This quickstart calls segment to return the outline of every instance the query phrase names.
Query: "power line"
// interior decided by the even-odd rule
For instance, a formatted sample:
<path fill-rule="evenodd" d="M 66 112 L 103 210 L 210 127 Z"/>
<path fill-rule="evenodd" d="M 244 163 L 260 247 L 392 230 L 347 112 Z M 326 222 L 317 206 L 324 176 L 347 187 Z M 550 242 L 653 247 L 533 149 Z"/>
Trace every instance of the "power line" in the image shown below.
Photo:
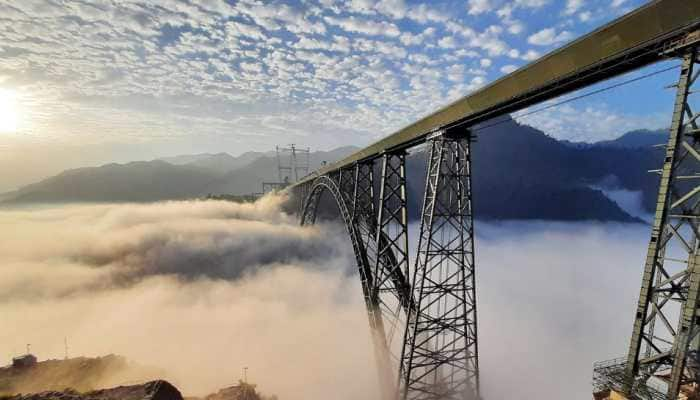
<path fill-rule="evenodd" d="M 643 80 L 668 71 L 679 68 L 679 64 L 674 66 L 659 70 L 637 77 L 624 81 L 599 89 L 587 93 L 563 100 L 559 102 L 547 105 L 535 110 L 527 112 L 521 115 L 513 116 L 512 119 L 527 117 L 547 110 L 555 107 L 595 95 L 614 89 L 639 81 Z M 511 122 L 510 120 L 503 120 L 505 121 L 500 121 L 473 129 L 472 132 L 478 131 L 506 123 Z"/>

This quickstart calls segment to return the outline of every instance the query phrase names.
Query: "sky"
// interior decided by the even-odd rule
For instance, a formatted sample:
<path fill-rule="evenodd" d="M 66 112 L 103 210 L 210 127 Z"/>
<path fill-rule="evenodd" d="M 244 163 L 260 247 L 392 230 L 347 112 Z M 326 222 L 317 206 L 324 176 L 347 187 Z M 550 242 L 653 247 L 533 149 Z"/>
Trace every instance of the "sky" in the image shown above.
<path fill-rule="evenodd" d="M 477 0 L 416 2 L 405 0 L 352 0 L 244 1 L 202 0 L 116 1 L 0 0 L 0 170 L 4 171 L 0 191 L 9 190 L 67 168 L 148 159 L 186 153 L 263 151 L 291 143 L 324 150 L 346 145 L 364 146 L 520 67 L 646 2 L 638 0 Z M 582 141 L 609 139 L 632 129 L 665 127 L 670 119 L 672 93 L 661 89 L 676 80 L 676 69 L 624 87 L 521 119 L 557 138 Z M 669 66 L 655 65 L 631 74 L 636 76 Z"/>

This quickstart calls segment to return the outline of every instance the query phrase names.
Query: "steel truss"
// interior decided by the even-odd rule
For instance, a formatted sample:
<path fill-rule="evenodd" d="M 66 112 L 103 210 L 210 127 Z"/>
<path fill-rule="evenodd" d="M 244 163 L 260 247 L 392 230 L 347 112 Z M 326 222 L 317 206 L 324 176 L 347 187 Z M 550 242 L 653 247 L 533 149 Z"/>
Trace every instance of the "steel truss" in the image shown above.
<path fill-rule="evenodd" d="M 471 400 L 479 397 L 473 245 L 470 168 L 470 137 L 462 131 L 458 138 L 446 133 L 438 136 L 431 142 L 418 252 L 415 265 L 410 269 L 408 243 L 405 153 L 386 153 L 382 157 L 379 197 L 375 197 L 374 162 L 358 163 L 315 179 L 312 185 L 299 189 L 304 199 L 301 214 L 302 225 L 314 224 L 321 195 L 325 191 L 330 192 L 337 203 L 351 239 L 356 258 L 371 329 L 384 399 L 437 400 Z"/>
<path fill-rule="evenodd" d="M 435 400 L 440 399 L 471 400 L 479 398 L 479 381 L 475 287 L 473 225 L 471 196 L 470 133 L 463 131 L 454 136 L 449 132 L 441 132 L 431 139 L 430 145 L 425 193 L 423 203 L 418 250 L 412 283 L 412 291 L 416 297 L 416 308 L 411 308 L 402 351 L 401 382 L 402 398 L 414 400 Z"/>
<path fill-rule="evenodd" d="M 403 338 L 409 309 L 413 303 L 410 283 L 407 278 L 409 273 L 408 232 L 408 220 L 406 194 L 405 153 L 384 154 L 382 158 L 380 191 L 377 218 L 375 222 L 375 241 L 377 256 L 373 275 L 375 278 L 373 292 L 375 303 L 381 313 L 385 331 L 386 345 L 389 363 L 384 370 L 388 372 L 381 377 L 387 390 L 384 394 L 385 398 L 396 399 L 398 394 L 397 382 Z"/>
<path fill-rule="evenodd" d="M 642 282 L 627 359 L 624 368 L 624 382 L 621 386 L 612 388 L 625 392 L 632 399 L 650 399 L 648 386 L 664 385 L 667 400 L 676 400 L 682 387 L 698 383 L 697 356 L 699 347 L 700 317 L 700 240 L 700 195 L 700 130 L 698 126 L 699 113 L 694 112 L 689 101 L 693 93 L 691 89 L 698 80 L 700 73 L 697 47 L 685 51 L 679 79 L 671 128 L 662 169 L 657 171 L 661 176 L 656 211 L 646 258 Z"/>

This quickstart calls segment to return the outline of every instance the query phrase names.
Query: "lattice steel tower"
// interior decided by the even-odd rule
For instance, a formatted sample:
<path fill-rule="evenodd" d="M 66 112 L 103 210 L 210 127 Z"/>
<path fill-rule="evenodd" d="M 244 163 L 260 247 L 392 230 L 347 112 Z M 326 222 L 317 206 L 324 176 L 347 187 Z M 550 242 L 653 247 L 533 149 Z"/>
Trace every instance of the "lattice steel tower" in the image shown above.
<path fill-rule="evenodd" d="M 293 183 L 297 182 L 302 178 L 308 175 L 310 166 L 310 148 L 300 149 L 293 144 L 292 144 L 287 147 L 282 147 L 276 146 L 276 151 L 278 166 L 278 176 L 279 182 Z"/>
<path fill-rule="evenodd" d="M 674 86 L 676 93 L 673 116 L 662 168 L 656 171 L 660 176 L 659 192 L 645 264 L 642 282 L 627 358 L 616 363 L 598 364 L 595 370 L 595 382 L 599 389 L 608 388 L 622 392 L 630 399 L 660 399 L 677 400 L 683 385 L 697 385 L 700 372 L 700 306 L 700 139 L 699 114 L 696 106 L 698 93 L 691 88 L 700 88 L 697 82 L 700 75 L 698 46 L 684 47 L 682 42 L 677 50 L 669 51 L 669 55 L 681 55 L 682 61 L 678 83 Z"/>

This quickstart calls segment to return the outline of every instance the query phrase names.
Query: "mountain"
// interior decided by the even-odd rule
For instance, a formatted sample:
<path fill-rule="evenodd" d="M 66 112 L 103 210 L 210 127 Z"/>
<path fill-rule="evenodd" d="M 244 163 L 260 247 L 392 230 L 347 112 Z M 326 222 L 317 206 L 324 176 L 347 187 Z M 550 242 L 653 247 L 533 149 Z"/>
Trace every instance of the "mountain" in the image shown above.
<path fill-rule="evenodd" d="M 658 176 L 646 172 L 661 166 L 663 153 L 649 144 L 657 144 L 664 132 L 640 131 L 628 133 L 615 140 L 580 147 L 558 141 L 531 127 L 506 119 L 500 124 L 478 131 L 473 147 L 473 179 L 475 212 L 480 218 L 495 219 L 607 220 L 620 221 L 639 221 L 636 217 L 653 212 L 658 181 Z M 68 202 L 73 201 L 149 201 L 200 197 L 210 194 L 225 194 L 242 195 L 261 191 L 263 181 L 278 181 L 277 158 L 273 153 L 249 153 L 236 157 L 225 154 L 202 154 L 126 164 L 111 164 L 100 167 L 71 170 L 6 195 L 4 203 Z M 412 218 L 416 218 L 422 201 L 426 166 L 423 147 L 412 151 L 407 160 L 408 192 Z M 358 149 L 353 147 L 345 147 L 334 150 L 310 153 L 310 169 L 314 170 L 326 162 L 337 161 Z"/>
<path fill-rule="evenodd" d="M 143 161 L 124 164 L 109 164 L 98 167 L 82 168 L 65 171 L 55 176 L 21 188 L 13 193 L 4 203 L 14 203 L 95 202 L 114 202 L 127 201 L 140 202 L 190 198 L 201 193 L 210 184 L 219 177 L 210 171 L 201 168 L 184 165 L 174 165 L 161 161 Z"/>
<path fill-rule="evenodd" d="M 203 168 L 215 172 L 223 174 L 227 173 L 233 170 L 249 164 L 257 159 L 265 156 L 270 157 L 275 156 L 274 152 L 247 152 L 235 157 L 227 153 L 215 153 L 217 154 L 206 153 L 191 155 L 180 155 L 172 157 L 168 157 L 157 159 L 175 165 L 186 165 Z"/>
<path fill-rule="evenodd" d="M 638 130 L 626 133 L 619 137 L 613 140 L 599 142 L 595 143 L 596 146 L 626 148 L 644 148 L 666 143 L 668 139 L 668 130 Z"/>
<path fill-rule="evenodd" d="M 239 168 L 231 171 L 207 187 L 206 193 L 225 193 L 239 195 L 262 191 L 262 182 L 274 182 L 279 181 L 276 155 L 259 157 L 247 165 L 243 168 Z M 341 159 L 360 149 L 353 146 L 345 146 L 329 151 L 319 151 L 310 153 L 309 158 L 310 172 L 321 167 L 324 162 L 331 163 Z"/>
<path fill-rule="evenodd" d="M 217 154 L 201 154 L 189 156 L 179 156 L 163 160 L 143 161 L 124 164 L 109 164 L 98 167 L 92 167 L 69 170 L 36 183 L 22 187 L 16 191 L 0 195 L 0 201 L 4 204 L 89 202 L 141 202 L 184 199 L 222 193 L 241 195 L 262 191 L 262 181 L 277 181 L 277 156 L 273 153 L 246 153 L 238 157 L 233 157 L 225 153 Z M 323 161 L 333 162 L 357 150 L 357 147 L 348 146 L 329 151 L 314 152 L 310 154 L 310 170 L 319 168 Z"/>
<path fill-rule="evenodd" d="M 639 220 L 623 209 L 605 193 L 620 189 L 640 195 L 640 208 L 647 212 L 652 211 L 659 178 L 646 172 L 661 165 L 662 153 L 651 148 L 634 149 L 604 144 L 599 146 L 575 147 L 547 136 L 537 129 L 509 120 L 478 132 L 476 140 L 473 144 L 473 200 L 475 212 L 480 218 L 489 219 L 601 220 L 632 221 Z M 408 185 L 410 208 L 417 219 L 424 186 L 425 166 L 425 155 L 423 151 L 413 154 L 407 161 L 407 174 L 410 178 Z"/>

